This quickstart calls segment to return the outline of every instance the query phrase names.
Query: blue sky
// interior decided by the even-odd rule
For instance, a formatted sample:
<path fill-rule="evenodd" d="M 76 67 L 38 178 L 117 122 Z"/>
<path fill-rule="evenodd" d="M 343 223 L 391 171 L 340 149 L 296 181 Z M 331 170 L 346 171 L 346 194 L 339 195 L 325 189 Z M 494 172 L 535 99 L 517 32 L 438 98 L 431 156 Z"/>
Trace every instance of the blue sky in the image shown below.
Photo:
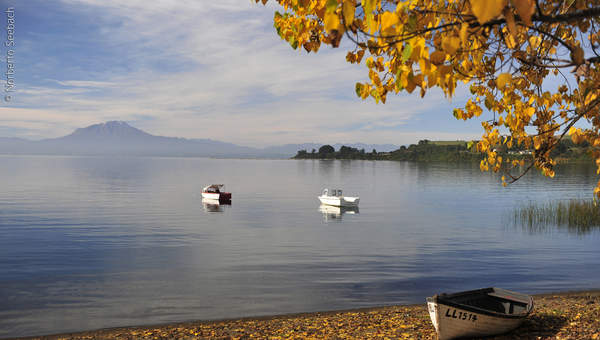
<path fill-rule="evenodd" d="M 2 7 L 14 6 L 16 15 L 15 39 L 16 89 L 12 102 L 0 102 L 0 136 L 36 139 L 62 136 L 77 128 L 109 120 L 123 120 L 152 134 L 193 138 L 208 138 L 252 146 L 261 146 L 309 142 L 327 143 L 346 142 L 409 144 L 425 138 L 450 140 L 478 138 L 482 132 L 478 121 L 467 122 L 457 121 L 452 117 L 452 108 L 464 104 L 467 89 L 462 86 L 451 102 L 436 90 L 430 91 L 423 100 L 417 95 L 402 94 L 389 97 L 386 105 L 361 100 L 354 95 L 354 83 L 367 79 L 366 67 L 345 63 L 348 41 L 338 49 L 324 48 L 317 54 L 295 51 L 277 36 L 272 24 L 273 12 L 279 7 L 271 2 L 265 7 L 246 0 L 159 0 L 80 0 L 30 1 L 0 0 Z M 4 59 L 7 47 L 0 48 L 3 70 L 6 66 Z M 5 26 L 6 18 L 3 13 L 0 22 Z M 7 33 L 4 28 L 1 32 L 3 42 Z"/>

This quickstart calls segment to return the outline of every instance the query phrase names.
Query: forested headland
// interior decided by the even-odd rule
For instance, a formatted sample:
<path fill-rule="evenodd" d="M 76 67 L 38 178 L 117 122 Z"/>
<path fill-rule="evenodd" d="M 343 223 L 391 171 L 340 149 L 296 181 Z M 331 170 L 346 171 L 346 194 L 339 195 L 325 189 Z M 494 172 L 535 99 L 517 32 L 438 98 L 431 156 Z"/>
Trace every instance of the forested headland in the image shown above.
<path fill-rule="evenodd" d="M 422 140 L 415 144 L 407 146 L 402 146 L 397 150 L 389 152 L 377 152 L 377 150 L 366 150 L 343 146 L 337 151 L 330 145 L 323 145 L 317 150 L 301 150 L 292 158 L 297 159 L 342 159 L 375 160 L 413 161 L 436 162 L 481 161 L 485 155 L 477 150 L 470 142 L 462 141 L 438 141 Z M 588 143 L 574 144 L 570 138 L 565 138 L 552 151 L 552 155 L 558 162 L 577 161 L 592 161 L 591 148 Z M 513 159 L 524 159 L 531 158 L 532 151 L 521 147 L 514 147 L 508 150 L 505 146 L 496 150 L 499 155 Z"/>

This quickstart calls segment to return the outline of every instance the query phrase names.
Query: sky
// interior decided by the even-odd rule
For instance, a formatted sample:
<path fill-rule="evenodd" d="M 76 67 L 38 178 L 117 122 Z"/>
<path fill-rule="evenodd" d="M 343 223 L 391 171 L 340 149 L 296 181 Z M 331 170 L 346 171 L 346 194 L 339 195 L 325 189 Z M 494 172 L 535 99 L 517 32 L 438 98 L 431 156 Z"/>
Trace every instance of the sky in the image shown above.
<path fill-rule="evenodd" d="M 479 121 L 457 121 L 452 115 L 452 109 L 463 105 L 467 98 L 467 88 L 461 84 L 452 100 L 445 98 L 441 92 L 433 89 L 423 98 L 416 94 L 389 95 L 385 105 L 359 99 L 354 92 L 355 83 L 368 80 L 366 66 L 346 63 L 345 56 L 351 45 L 346 39 L 337 50 L 324 45 L 317 54 L 294 50 L 278 37 L 273 26 L 273 13 L 281 8 L 271 0 L 266 7 L 249 0 L 27 0 L 0 0 L 1 79 L 3 92 L 0 98 L 0 136 L 33 139 L 60 137 L 80 127 L 111 120 L 122 120 L 151 134 L 191 138 L 208 138 L 247 146 L 260 147 L 293 143 L 365 143 L 407 145 L 422 139 L 438 140 L 477 139 L 483 132 Z M 15 91 L 8 102 L 5 98 L 7 49 L 13 49 Z M 7 16 L 5 9 L 15 7 L 14 47 L 3 46 L 7 36 Z"/>

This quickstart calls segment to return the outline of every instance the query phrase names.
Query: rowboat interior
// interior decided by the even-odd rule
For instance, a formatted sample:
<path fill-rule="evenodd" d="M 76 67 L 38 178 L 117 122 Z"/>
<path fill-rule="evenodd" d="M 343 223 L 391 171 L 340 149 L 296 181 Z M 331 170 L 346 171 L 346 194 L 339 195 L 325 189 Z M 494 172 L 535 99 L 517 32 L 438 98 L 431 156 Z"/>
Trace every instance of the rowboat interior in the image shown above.
<path fill-rule="evenodd" d="M 499 289 L 488 288 L 475 291 L 446 295 L 448 294 L 442 294 L 438 296 L 438 301 L 443 303 L 446 302 L 473 307 L 479 309 L 507 315 L 518 315 L 527 314 L 530 308 L 529 304 L 530 302 L 527 296 L 506 291 Z"/>

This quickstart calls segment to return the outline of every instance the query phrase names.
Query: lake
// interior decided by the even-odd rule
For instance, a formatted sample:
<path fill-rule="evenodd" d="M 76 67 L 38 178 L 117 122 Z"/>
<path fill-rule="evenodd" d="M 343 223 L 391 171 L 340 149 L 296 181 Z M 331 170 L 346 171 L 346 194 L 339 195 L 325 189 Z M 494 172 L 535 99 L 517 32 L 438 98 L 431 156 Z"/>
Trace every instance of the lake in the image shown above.
<path fill-rule="evenodd" d="M 532 173 L 503 189 L 498 175 L 480 172 L 478 165 L 367 161 L 255 160 L 187 158 L 136 158 L 0 156 L 0 337 L 24 336 L 132 325 L 143 325 L 199 319 L 214 319 L 342 309 L 408 303 L 424 303 L 425 297 L 438 293 L 495 286 L 528 293 L 600 288 L 600 229 L 581 230 L 550 226 L 533 229 L 513 223 L 512 210 L 520 204 L 572 198 L 590 198 L 597 179 L 594 166 L 572 165 L 559 167 L 554 180 Z M 325 187 L 343 188 L 346 195 L 360 195 L 359 211 L 340 211 L 320 207 L 317 197 Z M 224 183 L 233 194 L 232 205 L 202 204 L 201 187 L 213 183 Z"/>

